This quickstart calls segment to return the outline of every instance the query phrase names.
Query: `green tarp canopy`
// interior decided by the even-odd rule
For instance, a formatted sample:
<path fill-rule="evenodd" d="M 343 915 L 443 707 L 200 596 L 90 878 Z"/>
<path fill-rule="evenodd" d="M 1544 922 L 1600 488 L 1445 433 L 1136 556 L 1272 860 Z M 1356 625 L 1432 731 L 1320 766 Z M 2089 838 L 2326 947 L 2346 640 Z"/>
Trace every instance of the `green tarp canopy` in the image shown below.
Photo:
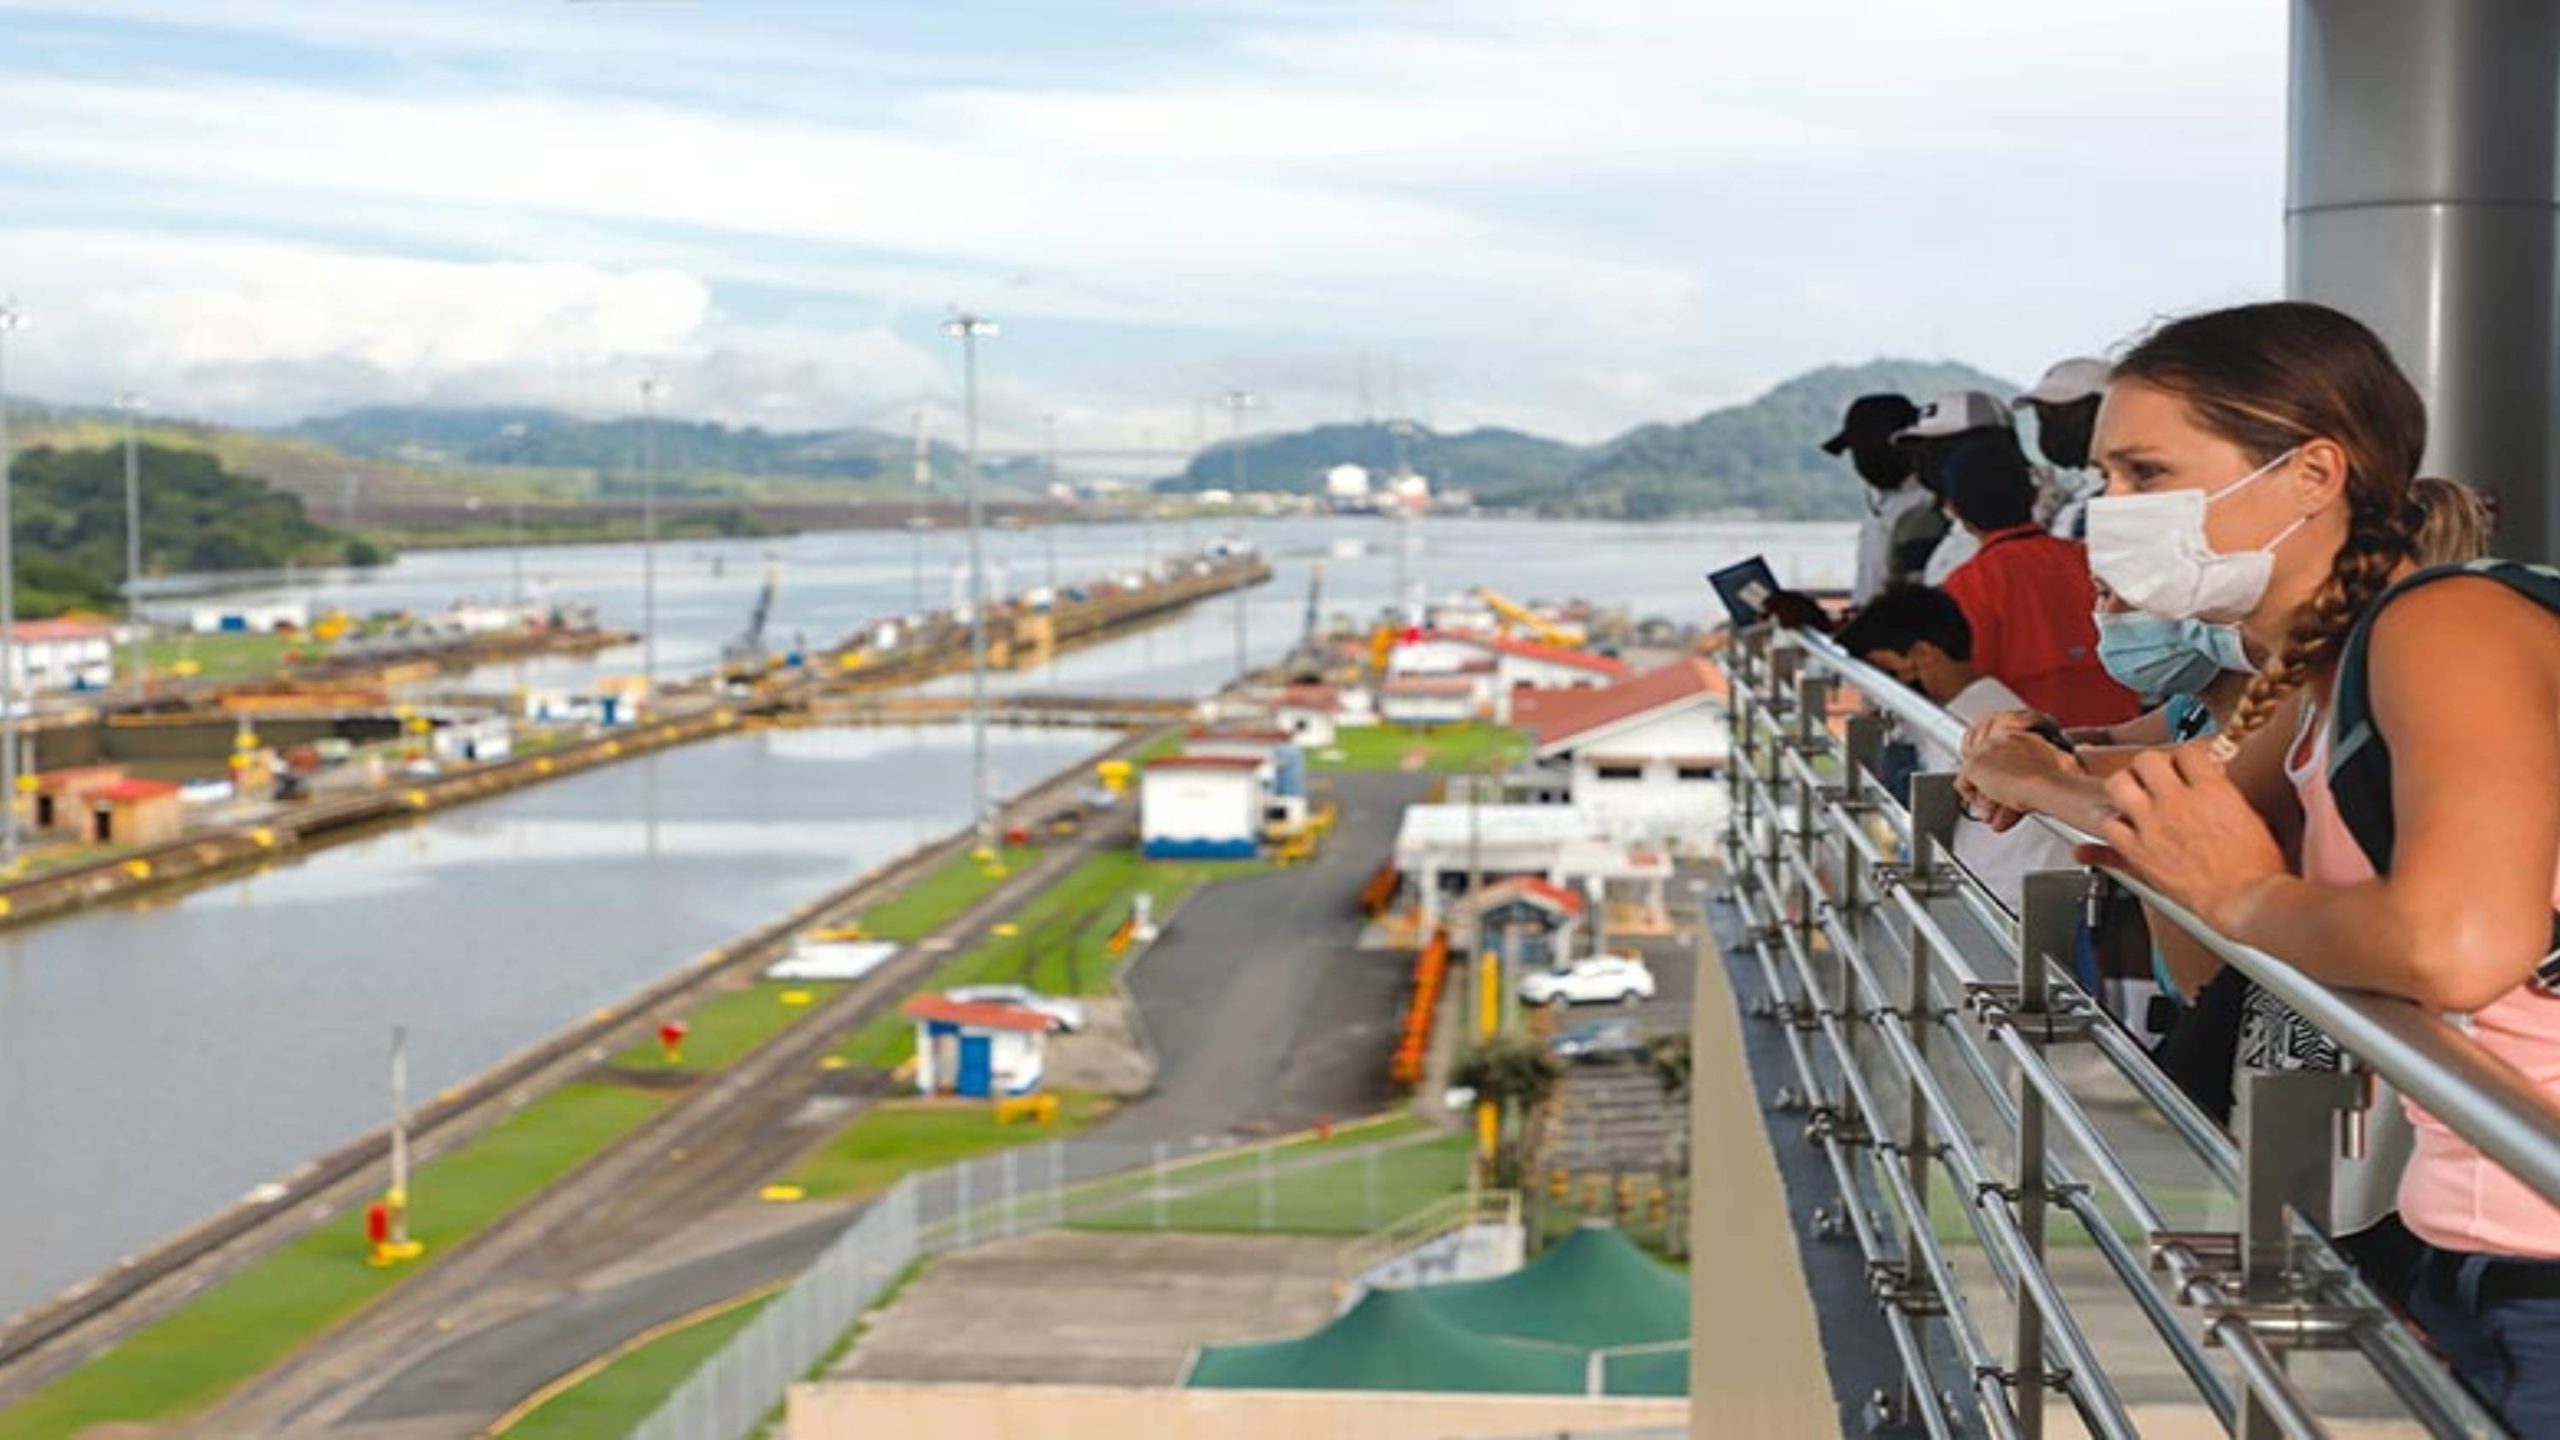
<path fill-rule="evenodd" d="M 1585 1350 L 1682 1340 L 1690 1334 L 1688 1281 L 1682 1275 L 1647 1256 L 1616 1227 L 1586 1226 L 1575 1230 L 1523 1269 L 1492 1279 L 1427 1286 L 1414 1292 L 1463 1329 L 1487 1335 L 1548 1342 Z"/>
<path fill-rule="evenodd" d="M 1575 1232 L 1518 1272 L 1488 1280 L 1372 1291 L 1328 1325 L 1300 1339 L 1203 1348 L 1186 1383 L 1199 1388 L 1358 1390 L 1587 1394 L 1592 1351 L 1684 1341 L 1689 1333 L 1687 1280 L 1648 1257 L 1615 1229 L 1591 1226 Z M 1605 1394 L 1673 1396 L 1687 1394 L 1687 1349 L 1679 1347 L 1603 1356 Z"/>
<path fill-rule="evenodd" d="M 1186 1383 L 1195 1388 L 1350 1390 L 1580 1394 L 1586 1387 L 1585 1358 L 1576 1351 L 1472 1334 L 1434 1312 L 1420 1290 L 1377 1289 L 1323 1328 L 1296 1340 L 1204 1347 Z"/>

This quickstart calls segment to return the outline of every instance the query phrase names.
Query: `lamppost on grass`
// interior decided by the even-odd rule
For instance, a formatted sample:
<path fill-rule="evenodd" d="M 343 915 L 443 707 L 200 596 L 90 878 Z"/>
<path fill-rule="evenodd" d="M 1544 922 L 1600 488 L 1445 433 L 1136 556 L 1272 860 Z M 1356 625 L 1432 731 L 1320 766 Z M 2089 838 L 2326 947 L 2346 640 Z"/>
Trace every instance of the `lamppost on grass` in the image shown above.
<path fill-rule="evenodd" d="M 979 850 L 992 857 L 995 852 L 987 748 L 986 708 L 987 592 L 982 556 L 977 359 L 977 341 L 1001 334 L 994 319 L 968 312 L 958 312 L 945 321 L 942 333 L 961 342 L 963 355 L 965 428 L 964 481 L 968 542 L 971 678 L 972 825 Z"/>

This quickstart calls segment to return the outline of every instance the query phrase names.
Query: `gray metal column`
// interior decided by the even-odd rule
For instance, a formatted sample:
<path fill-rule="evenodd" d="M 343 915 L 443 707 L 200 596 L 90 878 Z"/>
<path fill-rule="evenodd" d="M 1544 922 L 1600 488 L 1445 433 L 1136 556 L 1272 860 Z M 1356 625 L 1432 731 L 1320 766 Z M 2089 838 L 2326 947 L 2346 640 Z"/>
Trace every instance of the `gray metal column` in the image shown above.
<path fill-rule="evenodd" d="M 2560 484 L 2556 484 L 2560 316 L 2555 316 L 2555 94 L 2560 94 L 2560 6 L 2537 0 L 2294 0 L 2286 242 L 2288 294 L 2345 309 L 2378 330 L 2427 397 L 2432 422 L 2427 469 L 2492 492 L 2501 510 L 2498 550 L 2516 558 L 2560 558 Z"/>

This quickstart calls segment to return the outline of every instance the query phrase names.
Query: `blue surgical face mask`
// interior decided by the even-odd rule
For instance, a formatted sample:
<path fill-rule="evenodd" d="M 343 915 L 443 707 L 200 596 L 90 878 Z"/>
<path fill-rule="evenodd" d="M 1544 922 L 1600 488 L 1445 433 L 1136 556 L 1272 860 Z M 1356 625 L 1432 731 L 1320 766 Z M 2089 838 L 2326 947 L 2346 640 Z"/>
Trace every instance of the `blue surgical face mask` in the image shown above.
<path fill-rule="evenodd" d="M 2242 631 L 2238 625 L 2191 619 L 2180 623 L 2188 645 L 2212 658 L 2219 670 L 2254 674 L 2259 668 L 2248 656 Z"/>
<path fill-rule="evenodd" d="M 2143 696 L 2161 696 L 2200 693 L 2224 669 L 2219 657 L 2201 646 L 2189 629 L 2195 622 L 2158 617 L 2137 610 L 2097 613 L 2098 655 L 2103 667 L 2119 683 Z"/>

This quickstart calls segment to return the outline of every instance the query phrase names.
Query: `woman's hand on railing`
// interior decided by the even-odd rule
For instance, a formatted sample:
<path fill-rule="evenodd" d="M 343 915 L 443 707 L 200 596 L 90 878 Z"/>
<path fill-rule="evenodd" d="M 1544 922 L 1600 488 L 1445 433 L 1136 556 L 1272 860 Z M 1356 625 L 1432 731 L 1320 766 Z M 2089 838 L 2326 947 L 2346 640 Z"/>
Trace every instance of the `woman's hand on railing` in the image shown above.
<path fill-rule="evenodd" d="M 2291 867 L 2267 824 L 2203 742 L 2144 751 L 2102 783 L 2114 816 L 2089 830 L 2104 843 L 2077 848 L 2077 857 L 2084 863 L 2126 870 L 2223 934 L 2240 938 L 2234 903 L 2265 882 L 2291 875 Z"/>
<path fill-rule="evenodd" d="M 2048 808 L 2058 787 L 2072 779 L 2088 780 L 2077 761 L 2041 737 L 2022 728 L 2004 728 L 1976 744 L 1974 734 L 1968 733 L 1965 759 L 1956 780 L 1957 792 L 1972 814 L 1996 832 L 2006 832 L 2030 814 Z M 2023 717 L 2032 722 L 2030 712 L 2009 712 L 1987 718 L 1981 726 Z"/>
<path fill-rule="evenodd" d="M 1991 713 L 1974 721 L 1967 726 L 1962 747 L 1962 759 L 1969 761 L 1980 751 L 2010 736 L 2030 732 L 2041 726 L 2054 724 L 2049 718 L 2030 710 L 2009 710 Z"/>

